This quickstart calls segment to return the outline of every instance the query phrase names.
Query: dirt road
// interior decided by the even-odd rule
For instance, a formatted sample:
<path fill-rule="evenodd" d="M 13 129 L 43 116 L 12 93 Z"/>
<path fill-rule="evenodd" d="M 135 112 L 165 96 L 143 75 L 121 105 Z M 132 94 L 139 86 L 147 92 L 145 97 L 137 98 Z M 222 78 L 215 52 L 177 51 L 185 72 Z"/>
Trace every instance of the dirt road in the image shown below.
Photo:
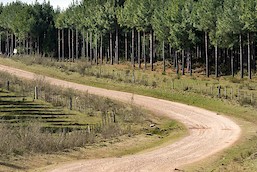
<path fill-rule="evenodd" d="M 232 145 L 240 136 L 241 131 L 239 126 L 228 118 L 203 109 L 182 104 L 154 98 L 116 91 L 114 91 L 77 84 L 69 82 L 48 77 L 44 78 L 52 84 L 84 91 L 88 91 L 90 93 L 107 97 L 125 102 L 130 102 L 133 95 L 134 103 L 144 107 L 158 114 L 162 114 L 179 121 L 188 127 L 190 134 L 176 143 L 167 146 L 153 151 L 141 154 L 127 156 L 120 158 L 113 158 L 90 160 L 85 161 L 85 160 L 59 166 L 52 170 L 52 172 L 93 172 L 112 171 L 119 172 L 126 171 L 130 172 L 135 171 L 135 172 L 144 171 L 174 171 L 175 168 L 179 168 L 184 165 L 198 161 L 214 154 Z M 0 71 L 6 71 L 15 75 L 29 79 L 34 79 L 35 74 L 21 70 L 1 65 L 0 66 Z"/>

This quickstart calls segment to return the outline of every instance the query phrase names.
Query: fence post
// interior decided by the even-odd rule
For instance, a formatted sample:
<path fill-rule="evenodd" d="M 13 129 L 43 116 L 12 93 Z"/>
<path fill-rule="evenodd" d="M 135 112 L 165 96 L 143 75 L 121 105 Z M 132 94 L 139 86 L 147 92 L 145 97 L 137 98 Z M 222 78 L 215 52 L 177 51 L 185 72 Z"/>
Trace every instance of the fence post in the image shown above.
<path fill-rule="evenodd" d="M 10 81 L 8 79 L 7 84 L 7 89 L 9 92 L 10 88 Z"/>
<path fill-rule="evenodd" d="M 69 109 L 72 110 L 72 97 L 70 95 L 69 102 Z"/>
<path fill-rule="evenodd" d="M 88 133 L 91 133 L 90 125 L 88 125 Z"/>
<path fill-rule="evenodd" d="M 221 86 L 219 84 L 218 89 L 218 98 L 222 97 L 221 96 Z"/>
<path fill-rule="evenodd" d="M 38 100 L 38 87 L 36 86 L 34 90 L 34 100 Z"/>
<path fill-rule="evenodd" d="M 114 111 L 112 112 L 113 114 L 113 122 L 116 123 L 116 115 Z"/>

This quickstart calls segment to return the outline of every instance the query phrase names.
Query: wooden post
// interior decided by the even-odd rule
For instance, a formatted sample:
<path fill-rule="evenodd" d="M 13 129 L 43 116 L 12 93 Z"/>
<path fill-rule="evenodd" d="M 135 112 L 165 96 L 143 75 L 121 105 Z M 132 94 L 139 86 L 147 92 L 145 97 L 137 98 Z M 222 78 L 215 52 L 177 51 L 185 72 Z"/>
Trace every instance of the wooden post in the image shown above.
<path fill-rule="evenodd" d="M 7 89 L 9 92 L 10 88 L 10 81 L 7 81 Z"/>
<path fill-rule="evenodd" d="M 69 102 L 69 109 L 72 110 L 72 97 L 70 95 Z"/>
<path fill-rule="evenodd" d="M 88 133 L 91 133 L 90 125 L 88 125 Z"/>
<path fill-rule="evenodd" d="M 222 97 L 221 96 L 221 86 L 218 86 L 218 98 Z"/>
<path fill-rule="evenodd" d="M 34 99 L 37 100 L 38 100 L 38 87 L 35 87 L 34 94 Z"/>
<path fill-rule="evenodd" d="M 116 115 L 114 111 L 113 114 L 113 122 L 116 123 Z"/>

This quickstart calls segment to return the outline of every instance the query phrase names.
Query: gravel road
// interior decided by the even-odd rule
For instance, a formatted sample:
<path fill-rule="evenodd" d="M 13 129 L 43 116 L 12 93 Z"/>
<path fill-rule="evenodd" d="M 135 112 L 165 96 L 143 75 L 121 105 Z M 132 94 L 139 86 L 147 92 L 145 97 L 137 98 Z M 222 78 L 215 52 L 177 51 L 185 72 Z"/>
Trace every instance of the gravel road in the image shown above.
<path fill-rule="evenodd" d="M 174 143 L 156 150 L 140 154 L 126 156 L 119 158 L 112 158 L 88 160 L 83 160 L 58 166 L 51 170 L 51 172 L 101 172 L 105 171 L 112 172 L 121 172 L 126 171 L 130 172 L 151 171 L 174 171 L 176 168 L 179 169 L 184 165 L 199 161 L 220 151 L 230 146 L 239 139 L 241 132 L 240 127 L 234 122 L 226 117 L 217 114 L 217 113 L 196 107 L 186 105 L 155 98 L 128 93 L 97 88 L 69 82 L 48 77 L 45 77 L 45 80 L 57 86 L 61 86 L 88 92 L 94 94 L 125 102 L 130 102 L 133 95 L 134 103 L 152 111 L 157 114 L 162 114 L 179 121 L 187 127 L 189 131 L 189 135 Z M 36 76 L 33 73 L 14 68 L 0 65 L 0 70 L 5 71 L 23 78 L 32 79 Z"/>

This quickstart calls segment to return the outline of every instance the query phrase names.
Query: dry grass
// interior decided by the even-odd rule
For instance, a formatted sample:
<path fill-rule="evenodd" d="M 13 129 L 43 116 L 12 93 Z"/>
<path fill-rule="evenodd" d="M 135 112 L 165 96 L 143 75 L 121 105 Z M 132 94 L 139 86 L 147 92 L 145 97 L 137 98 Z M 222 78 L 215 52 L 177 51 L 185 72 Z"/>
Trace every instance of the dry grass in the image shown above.
<path fill-rule="evenodd" d="M 111 89 L 126 91 L 139 94 L 151 96 L 184 103 L 197 106 L 230 116 L 235 117 L 241 121 L 247 121 L 251 123 L 246 125 L 256 125 L 257 121 L 255 102 L 257 97 L 256 94 L 257 92 L 256 87 L 257 83 L 256 76 L 253 77 L 253 80 L 241 79 L 237 75 L 235 78 L 227 77 L 214 78 L 214 77 L 207 78 L 202 74 L 193 73 L 193 77 L 176 75 L 173 71 L 169 70 L 164 74 L 157 71 L 151 72 L 149 71 L 135 70 L 135 83 L 131 83 L 133 71 L 128 65 L 114 66 L 107 65 L 103 66 L 94 66 L 86 69 L 85 72 L 86 77 L 82 77 L 78 72 L 74 72 L 77 64 L 63 63 L 64 67 L 65 66 L 63 70 L 56 70 L 56 66 L 50 68 L 34 64 L 34 66 L 26 66 L 20 62 L 16 62 L 12 60 L 1 60 L 3 64 L 12 65 L 13 63 L 17 67 L 35 72 L 62 79 L 84 84 Z M 256 171 L 257 167 L 256 162 L 254 158 L 257 151 L 257 145 L 256 130 L 252 131 L 246 130 L 244 133 L 253 132 L 253 135 L 252 135 L 224 153 L 224 160 L 222 156 L 218 156 L 214 163 L 209 164 L 207 163 L 202 169 L 194 168 L 194 171 L 206 171 L 206 168 L 210 166 L 209 171 L 233 171 L 233 167 L 235 170 L 248 169 L 244 171 Z M 217 98 L 217 88 L 219 85 L 222 89 L 221 94 L 221 98 Z M 224 96 L 224 88 L 227 88 L 227 97 Z M 153 89 L 152 84 L 155 80 L 157 85 L 153 84 L 156 88 Z M 251 95 L 253 95 L 253 101 L 248 101 L 251 99 Z M 240 89 L 240 96 L 238 96 L 238 89 Z M 101 76 L 96 74 L 101 72 Z M 239 156 L 241 161 L 237 161 Z M 212 93 L 211 92 L 211 88 L 213 88 Z M 230 91 L 232 87 L 233 92 Z M 173 84 L 175 88 L 173 90 Z"/>
<path fill-rule="evenodd" d="M 13 127 L 13 126 L 6 124 L 0 124 L 0 147 L 1 157 L 22 155 L 26 154 L 39 153 L 51 153 L 59 151 L 63 151 L 66 149 L 85 146 L 86 144 L 94 142 L 94 133 L 89 133 L 83 130 L 70 132 L 64 131 L 66 130 L 60 132 L 54 133 L 43 131 L 43 128 L 40 123 L 35 122 L 31 121 L 26 125 Z"/>
<path fill-rule="evenodd" d="M 87 125 L 78 127 L 74 129 L 67 128 L 66 124 L 59 125 L 58 130 L 52 130 L 49 124 L 41 120 L 30 120 L 23 122 L 17 120 L 15 124 L 11 123 L 0 123 L 0 170 L 5 168 L 1 168 L 1 161 L 9 163 L 8 159 L 21 159 L 17 157 L 24 157 L 41 154 L 50 154 L 64 152 L 87 146 L 93 146 L 115 138 L 125 137 L 129 138 L 137 136 L 146 136 L 146 133 L 151 133 L 153 138 L 147 138 L 152 142 L 139 144 L 132 146 L 128 149 L 123 149 L 111 151 L 110 155 L 120 155 L 137 152 L 147 148 L 151 148 L 170 140 L 182 136 L 185 130 L 175 122 L 159 117 L 153 117 L 150 113 L 143 110 L 138 107 L 133 106 L 133 103 L 128 105 L 97 96 L 68 89 L 58 88 L 52 86 L 45 82 L 43 77 L 36 77 L 34 81 L 21 80 L 4 72 L 0 72 L 1 77 L 0 82 L 1 87 L 6 87 L 6 81 L 10 81 L 10 91 L 14 91 L 15 93 L 2 90 L 5 95 L 0 94 L 0 102 L 6 100 L 2 97 L 21 95 L 26 96 L 22 102 L 26 109 L 26 101 L 28 101 L 28 96 L 33 96 L 34 87 L 37 86 L 39 90 L 39 97 L 43 99 L 39 101 L 44 104 L 43 98 L 54 106 L 52 107 L 66 108 L 67 113 L 73 113 L 71 117 L 74 121 L 71 125 L 86 124 L 91 122 L 90 129 Z M 67 100 L 73 96 L 73 111 L 67 110 Z M 152 123 L 156 124 L 157 130 L 150 127 Z M 22 107 L 13 107 L 16 111 Z M 59 101 L 56 101 L 56 97 L 59 97 Z M 16 167 L 10 167 L 15 171 Z M 11 102 L 15 102 L 13 98 Z"/>

